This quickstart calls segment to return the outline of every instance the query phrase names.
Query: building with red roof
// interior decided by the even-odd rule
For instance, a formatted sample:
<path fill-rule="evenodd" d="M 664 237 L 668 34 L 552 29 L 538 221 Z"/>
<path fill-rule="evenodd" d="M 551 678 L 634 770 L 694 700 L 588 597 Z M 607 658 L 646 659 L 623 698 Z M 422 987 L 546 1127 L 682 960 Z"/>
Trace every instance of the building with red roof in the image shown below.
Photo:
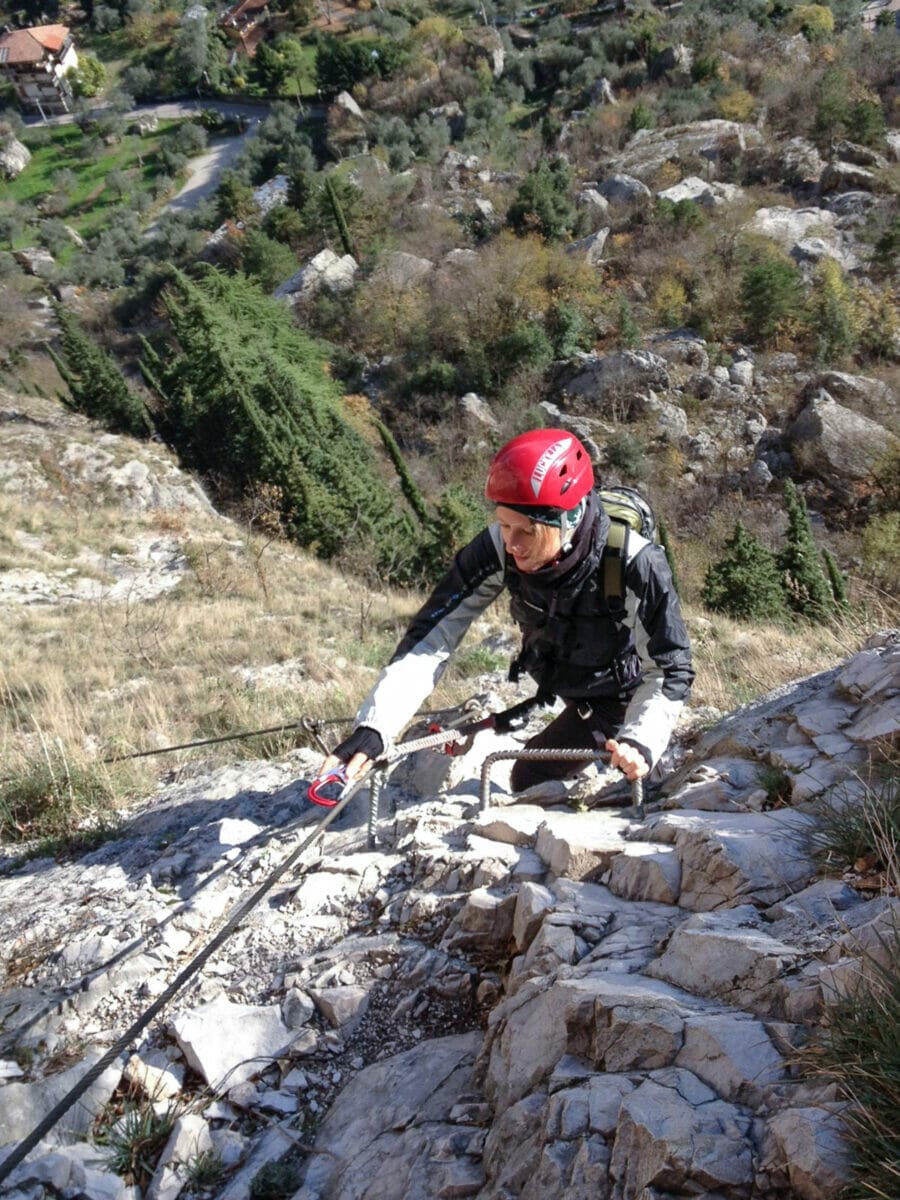
<path fill-rule="evenodd" d="M 43 116 L 71 111 L 72 91 L 65 72 L 77 65 L 77 55 L 69 28 L 63 25 L 51 24 L 10 31 L 0 36 L 0 72 L 12 82 L 23 112 L 36 112 Z"/>
<path fill-rule="evenodd" d="M 253 58 L 259 43 L 267 35 L 269 24 L 268 0 L 239 0 L 220 17 L 219 24 L 227 37 L 236 42 L 239 50 L 248 58 Z"/>

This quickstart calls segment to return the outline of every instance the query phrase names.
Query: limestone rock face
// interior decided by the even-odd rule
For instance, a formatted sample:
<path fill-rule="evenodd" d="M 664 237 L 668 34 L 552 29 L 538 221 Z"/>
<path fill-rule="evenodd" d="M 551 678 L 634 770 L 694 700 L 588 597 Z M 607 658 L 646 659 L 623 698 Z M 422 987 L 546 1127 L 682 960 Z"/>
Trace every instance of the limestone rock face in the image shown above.
<path fill-rule="evenodd" d="M 28 247 L 14 251 L 14 258 L 26 273 L 41 278 L 52 278 L 56 267 L 56 260 L 50 252 L 42 247 Z"/>
<path fill-rule="evenodd" d="M 351 255 L 340 256 L 326 247 L 311 259 L 301 270 L 277 287 L 273 293 L 276 298 L 306 299 L 324 289 L 336 293 L 341 293 L 352 288 L 358 268 L 356 261 Z"/>
<path fill-rule="evenodd" d="M 323 1152 L 310 1156 L 301 1195 L 328 1200 L 366 1196 L 375 1177 L 383 1195 L 414 1200 L 428 1200 L 434 1196 L 474 1195 L 484 1178 L 479 1152 L 469 1153 L 469 1145 L 479 1145 L 479 1129 L 453 1112 L 470 1086 L 471 1069 L 481 1038 L 472 1033 L 430 1040 L 413 1049 L 367 1068 L 343 1091 L 322 1126 L 317 1141 Z"/>
<path fill-rule="evenodd" d="M 173 1030 L 189 1064 L 200 1073 L 211 1087 L 232 1087 L 248 1080 L 258 1074 L 289 1046 L 295 1035 L 283 1023 L 279 1007 L 251 1006 L 229 1003 L 225 996 L 191 1012 L 179 1015 L 173 1022 Z"/>
<path fill-rule="evenodd" d="M 762 133 L 753 126 L 721 119 L 712 119 L 651 130 L 644 129 L 636 132 L 623 151 L 612 160 L 614 170 L 623 172 L 649 182 L 666 161 L 679 162 L 688 157 L 702 157 L 708 161 L 713 172 L 719 160 L 730 154 L 744 152 L 763 143 Z"/>
<path fill-rule="evenodd" d="M 118 1033 L 165 987 L 228 912 L 311 833 L 316 847 L 202 966 L 175 1011 L 103 1079 L 104 1089 L 17 1169 L 3 1195 L 32 1197 L 44 1189 L 99 1200 L 131 1200 L 123 1181 L 97 1166 L 89 1117 L 120 1082 L 191 1104 L 157 1167 L 150 1195 L 175 1200 L 192 1161 L 212 1148 L 232 1170 L 214 1200 L 247 1200 L 260 1169 L 305 1151 L 293 1184 L 295 1200 L 418 1200 L 469 1196 L 484 1200 L 631 1200 L 693 1195 L 726 1200 L 838 1200 L 849 1174 L 841 1105 L 830 1085 L 796 1078 L 790 1063 L 838 999 L 868 981 L 895 955 L 899 900 L 865 898 L 845 881 L 818 878 L 808 843 L 819 822 L 809 801 L 838 781 L 852 803 L 868 744 L 900 730 L 900 633 L 887 630 L 841 666 L 791 685 L 717 722 L 694 746 L 692 759 L 668 779 L 660 810 L 639 823 L 631 810 L 568 812 L 565 783 L 538 803 L 511 804 L 500 787 L 483 812 L 460 761 L 432 795 L 414 789 L 425 767 L 389 779 L 373 819 L 377 849 L 368 848 L 365 795 L 317 834 L 303 782 L 318 765 L 319 753 L 298 749 L 279 761 L 238 763 L 163 786 L 131 815 L 120 836 L 73 861 L 31 860 L 0 874 L 0 964 L 14 964 L 23 946 L 29 954 L 28 981 L 4 975 L 0 989 L 0 1130 L 22 1137 L 100 1052 L 98 1046 L 66 1075 L 50 1070 L 58 1048 Z M 762 767 L 784 773 L 779 809 L 768 811 Z M 666 368 L 692 365 L 676 346 Z"/>
<path fill-rule="evenodd" d="M 0 1124 L 4 1144 L 17 1142 L 26 1137 L 101 1058 L 101 1051 L 90 1051 L 86 1057 L 74 1066 L 47 1078 L 32 1082 L 13 1081 L 0 1088 Z M 110 1098 L 121 1075 L 121 1068 L 112 1063 L 91 1085 L 78 1104 L 69 1110 L 48 1137 L 51 1142 L 65 1142 L 86 1137 L 93 1120 Z"/>
<path fill-rule="evenodd" d="M 748 227 L 749 231 L 776 241 L 799 261 L 816 261 L 825 256 L 833 258 L 847 270 L 859 268 L 860 260 L 847 235 L 838 229 L 836 215 L 828 210 L 816 207 L 793 209 L 780 206 L 758 209 Z"/>
<path fill-rule="evenodd" d="M 581 257 L 591 266 L 598 266 L 603 260 L 603 253 L 605 245 L 611 231 L 610 227 L 604 227 L 596 232 L 566 246 L 566 251 L 573 255 Z"/>
<path fill-rule="evenodd" d="M 576 397 L 591 403 L 602 410 L 605 400 L 627 391 L 636 392 L 651 388 L 665 389 L 669 382 L 668 365 L 663 358 L 649 351 L 622 350 L 611 354 L 582 353 L 577 355 L 565 365 L 559 380 L 561 388 L 567 396 Z"/>
<path fill-rule="evenodd" d="M 598 183 L 597 190 L 602 197 L 611 205 L 630 205 L 649 202 L 651 195 L 650 190 L 641 180 L 623 172 L 617 172 L 607 177 Z"/>

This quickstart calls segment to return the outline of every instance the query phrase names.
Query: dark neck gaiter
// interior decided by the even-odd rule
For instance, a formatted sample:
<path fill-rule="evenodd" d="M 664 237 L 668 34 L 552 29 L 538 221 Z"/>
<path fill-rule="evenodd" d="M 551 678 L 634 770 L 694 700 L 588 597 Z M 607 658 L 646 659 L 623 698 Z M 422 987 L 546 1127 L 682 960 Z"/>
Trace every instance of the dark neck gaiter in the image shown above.
<path fill-rule="evenodd" d="M 596 493 L 592 491 L 587 497 L 586 511 L 573 537 L 571 550 L 556 562 L 538 571 L 520 575 L 539 590 L 551 590 L 557 587 L 577 585 L 596 568 L 608 535 L 609 518 L 599 504 Z M 508 559 L 508 570 L 516 571 L 514 564 Z"/>

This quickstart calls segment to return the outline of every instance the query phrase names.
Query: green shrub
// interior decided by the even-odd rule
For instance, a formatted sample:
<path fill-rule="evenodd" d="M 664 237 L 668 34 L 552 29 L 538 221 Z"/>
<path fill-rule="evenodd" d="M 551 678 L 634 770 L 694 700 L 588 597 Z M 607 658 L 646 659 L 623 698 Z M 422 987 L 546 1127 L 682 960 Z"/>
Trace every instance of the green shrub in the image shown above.
<path fill-rule="evenodd" d="M 726 542 L 724 556 L 707 569 L 701 598 L 710 610 L 722 612 L 738 620 L 776 620 L 785 615 L 785 605 L 780 573 L 775 558 L 739 520 L 731 536 Z"/>
<path fill-rule="evenodd" d="M 634 107 L 629 115 L 628 122 L 628 128 L 632 133 L 642 129 L 653 129 L 655 126 L 655 115 L 652 108 L 642 102 L 638 102 Z"/>
<path fill-rule="evenodd" d="M 688 199 L 673 201 L 666 198 L 660 198 L 657 202 L 656 210 L 658 218 L 665 224 L 670 224 L 678 228 L 686 230 L 698 227 L 704 223 L 705 217 L 701 208 L 694 200 Z"/>
<path fill-rule="evenodd" d="M 884 111 L 878 95 L 865 87 L 854 72 L 839 66 L 831 66 L 824 72 L 817 93 L 818 99 L 812 133 L 823 147 L 835 139 L 844 136 L 868 145 L 877 145 L 883 141 L 885 130 Z"/>
<path fill-rule="evenodd" d="M 786 330 L 800 312 L 803 298 L 802 278 L 798 269 L 791 260 L 773 254 L 747 267 L 742 276 L 740 294 L 743 318 L 750 338 L 769 343 Z"/>
<path fill-rule="evenodd" d="M 842 274 L 840 266 L 832 259 L 826 258 L 816 273 L 816 278 L 807 302 L 807 320 L 813 341 L 815 361 L 821 365 L 839 364 L 851 354 L 856 344 L 857 338 L 854 326 L 853 295 Z"/>
<path fill-rule="evenodd" d="M 341 38 L 327 35 L 319 39 L 316 61 L 316 76 L 318 89 L 330 95 L 343 90 L 351 90 L 355 84 L 374 76 L 384 79 L 392 75 L 404 65 L 408 58 L 408 52 L 402 42 L 380 38 Z"/>
<path fill-rule="evenodd" d="M 893 511 L 873 516 L 863 530 L 862 545 L 864 567 L 875 580 L 891 588 L 900 576 L 900 512 Z"/>
<path fill-rule="evenodd" d="M 622 347 L 629 349 L 636 349 L 642 343 L 642 335 L 640 327 L 635 319 L 630 305 L 625 297 L 620 295 L 617 301 L 615 323 L 615 332 L 617 344 Z"/>
<path fill-rule="evenodd" d="M 158 1113 L 155 1105 L 149 1099 L 139 1104 L 129 1106 L 121 1117 L 98 1135 L 97 1141 L 104 1149 L 104 1154 L 109 1169 L 123 1177 L 127 1185 L 145 1189 L 153 1177 L 160 1157 L 173 1130 L 178 1114 L 176 1109 L 171 1106 Z"/>
<path fill-rule="evenodd" d="M 639 480 L 647 474 L 646 449 L 641 439 L 629 431 L 617 431 L 606 441 L 606 455 L 608 463 L 627 477 L 633 480 Z"/>
<path fill-rule="evenodd" d="M 793 8 L 788 17 L 786 24 L 788 31 L 793 33 L 800 32 L 811 42 L 823 41 L 834 33 L 834 16 L 830 8 L 821 4 L 800 4 Z"/>
<path fill-rule="evenodd" d="M 507 223 L 520 235 L 537 232 L 547 240 L 561 238 L 573 228 L 575 217 L 575 209 L 570 195 L 571 177 L 567 163 L 557 157 L 552 163 L 545 160 L 526 176 L 519 186 L 516 197 L 507 215 Z"/>
<path fill-rule="evenodd" d="M 0 784 L 0 840 L 17 843 L 37 840 L 68 841 L 77 842 L 82 832 L 103 840 L 112 825 L 117 797 L 114 777 L 100 764 L 80 762 L 72 758 L 61 748 L 46 747 L 44 753 L 25 761 L 16 773 Z"/>
<path fill-rule="evenodd" d="M 241 243 L 241 264 L 246 275 L 255 280 L 265 292 L 270 293 L 280 284 L 295 274 L 298 268 L 297 260 L 292 250 L 282 242 L 275 240 L 259 229 L 251 229 L 245 235 Z"/>
<path fill-rule="evenodd" d="M 405 389 L 410 394 L 417 393 L 428 395 L 439 395 L 454 392 L 456 382 L 456 370 L 451 363 L 441 360 L 431 360 L 413 369 L 408 376 Z"/>
<path fill-rule="evenodd" d="M 92 98 L 98 96 L 103 89 L 107 78 L 106 68 L 94 55 L 81 51 L 78 57 L 78 66 L 68 70 L 67 74 L 72 86 L 73 94 L 77 97 Z"/>
<path fill-rule="evenodd" d="M 576 304 L 566 301 L 559 301 L 548 314 L 546 324 L 548 333 L 552 341 L 553 356 L 559 359 L 570 358 L 579 351 L 589 349 L 594 339 L 594 331 L 588 318 Z"/>
<path fill-rule="evenodd" d="M 553 347 L 547 334 L 540 323 L 534 321 L 524 321 L 516 324 L 512 331 L 494 344 L 498 367 L 502 372 L 530 366 L 542 367 L 548 365 L 554 357 Z"/>
<path fill-rule="evenodd" d="M 485 526 L 485 514 L 483 502 L 460 485 L 451 485 L 443 491 L 428 522 L 429 535 L 419 555 L 417 566 L 420 578 L 429 581 L 439 579 L 447 569 L 454 555 L 473 538 Z"/>
<path fill-rule="evenodd" d="M 250 1200 L 290 1200 L 301 1184 L 301 1170 L 295 1162 L 282 1160 L 282 1161 L 266 1163 L 257 1173 L 251 1182 L 249 1192 Z"/>

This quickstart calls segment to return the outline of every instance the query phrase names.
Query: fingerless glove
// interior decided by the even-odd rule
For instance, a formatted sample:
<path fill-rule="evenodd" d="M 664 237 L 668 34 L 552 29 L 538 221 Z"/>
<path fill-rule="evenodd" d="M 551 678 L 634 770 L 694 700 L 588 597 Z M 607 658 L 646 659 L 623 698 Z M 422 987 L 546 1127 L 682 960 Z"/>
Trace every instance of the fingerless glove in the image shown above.
<path fill-rule="evenodd" d="M 349 762 L 357 753 L 361 753 L 371 760 L 379 758 L 384 752 L 384 742 L 380 734 L 375 730 L 366 726 L 359 726 L 342 742 L 331 753 L 345 763 Z"/>

